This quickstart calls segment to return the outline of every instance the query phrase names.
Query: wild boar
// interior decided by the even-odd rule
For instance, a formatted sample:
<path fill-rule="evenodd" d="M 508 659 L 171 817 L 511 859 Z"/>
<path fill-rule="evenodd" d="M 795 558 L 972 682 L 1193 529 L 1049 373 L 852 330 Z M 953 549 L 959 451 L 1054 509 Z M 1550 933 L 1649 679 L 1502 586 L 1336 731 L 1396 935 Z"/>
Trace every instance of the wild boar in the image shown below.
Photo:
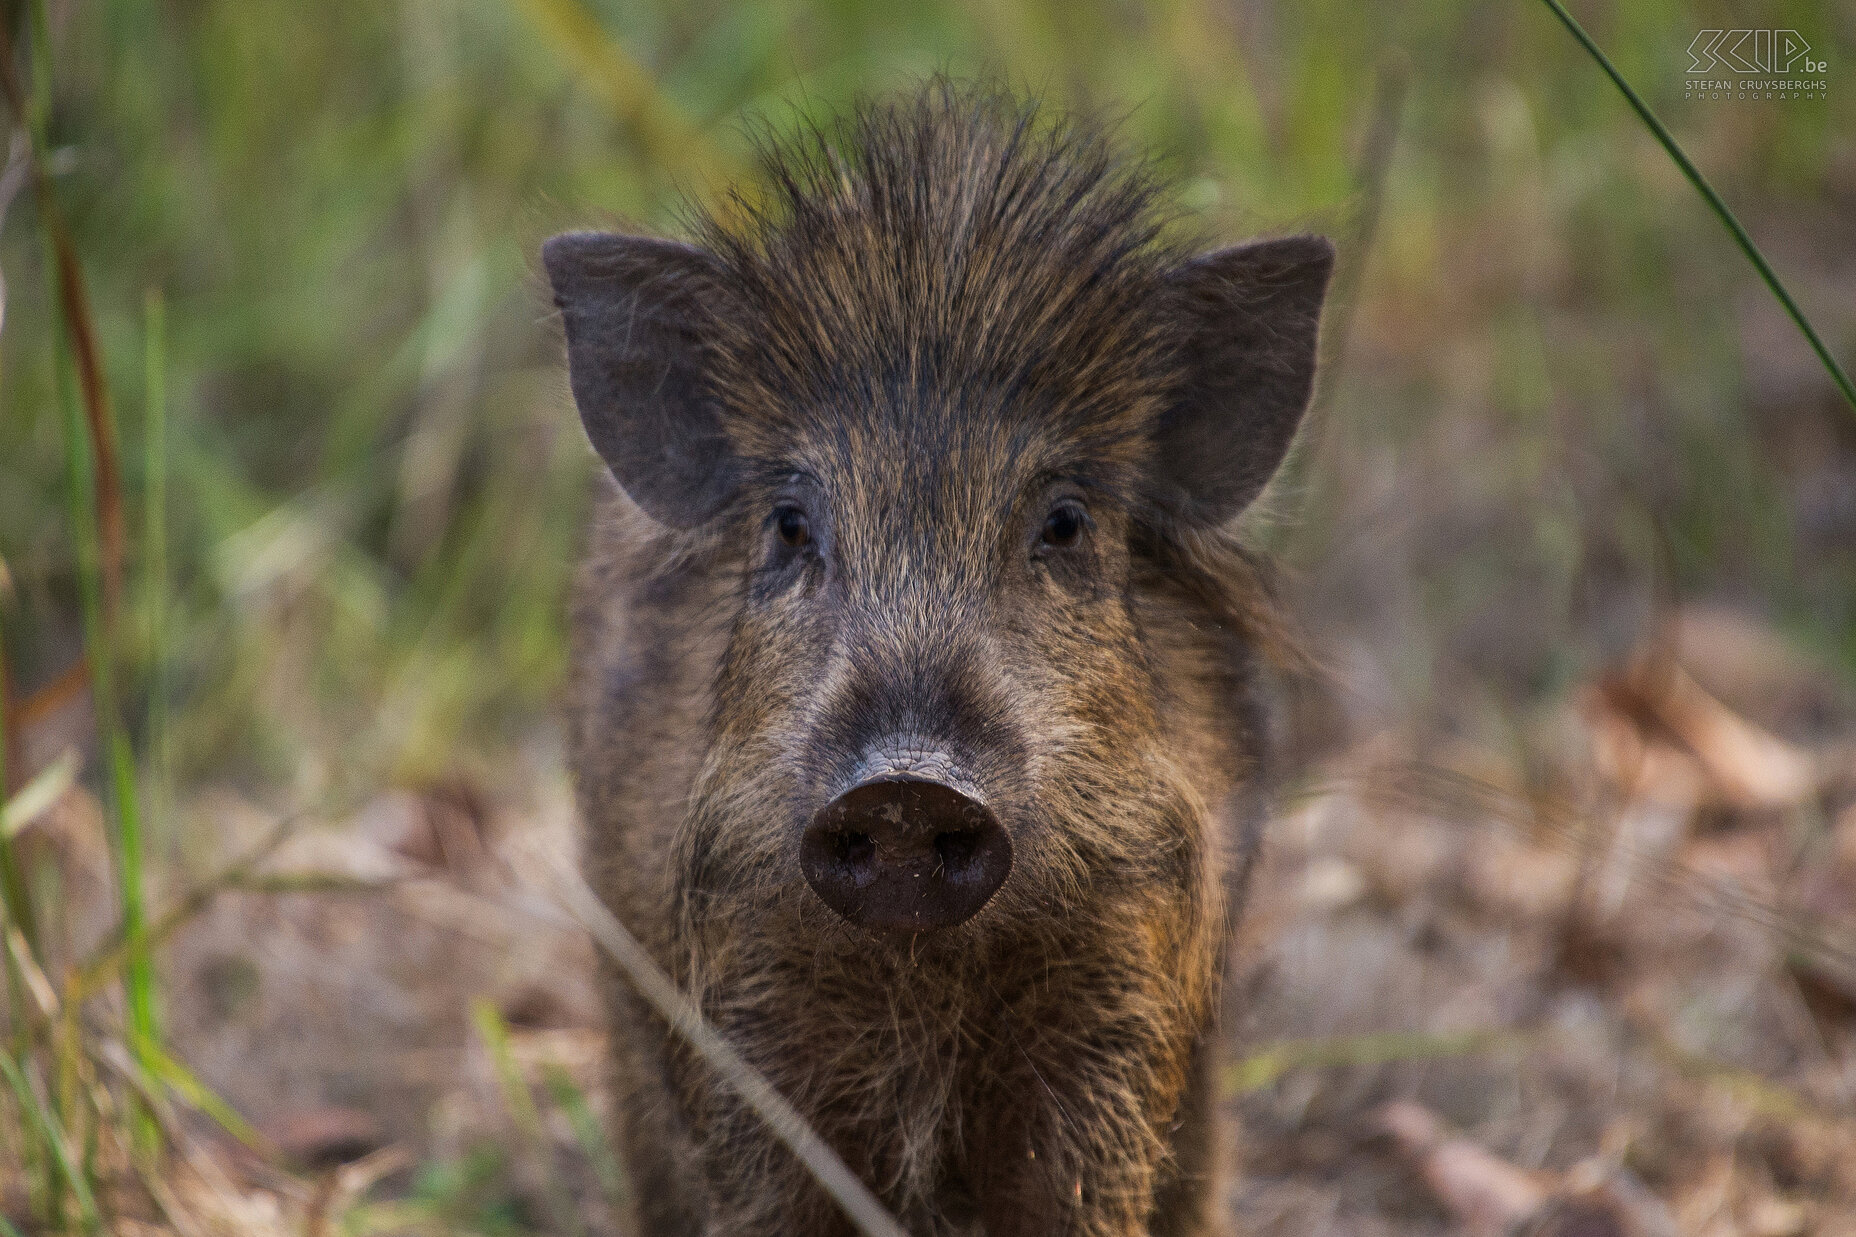
<path fill-rule="evenodd" d="M 1200 252 L 1186 243 L 1164 179 L 1086 121 L 1051 117 L 994 93 L 938 82 L 765 149 L 764 192 L 694 216 L 690 242 L 587 232 L 553 237 L 542 253 L 565 327 L 571 387 L 589 439 L 606 466 L 573 616 L 571 759 L 585 820 L 587 878 L 714 1022 L 915 1234 L 1197 1234 L 1220 1230 L 1214 1022 L 1227 941 L 1255 840 L 1253 801 L 1266 754 L 1262 682 L 1278 624 L 1267 565 L 1232 529 L 1283 460 L 1309 399 L 1332 246 L 1309 235 Z M 643 1234 L 788 1235 L 850 1232 L 820 1187 L 626 989 L 612 983 L 618 1112 Z"/>

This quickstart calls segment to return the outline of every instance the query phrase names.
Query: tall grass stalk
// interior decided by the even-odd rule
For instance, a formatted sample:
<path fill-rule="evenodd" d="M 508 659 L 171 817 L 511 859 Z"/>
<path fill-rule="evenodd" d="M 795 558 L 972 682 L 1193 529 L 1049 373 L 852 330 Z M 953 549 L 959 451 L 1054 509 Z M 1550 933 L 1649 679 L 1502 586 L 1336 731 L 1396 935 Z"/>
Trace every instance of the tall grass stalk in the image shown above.
<path fill-rule="evenodd" d="M 143 848 L 137 773 L 119 694 L 121 584 L 125 534 L 118 443 L 96 326 L 91 314 L 80 262 L 44 160 L 51 103 L 50 27 L 44 0 L 32 0 L 25 13 L 32 78 L 30 93 L 22 86 L 9 30 L 0 29 L 0 89 L 24 134 L 44 262 L 55 397 L 61 416 L 65 453 L 65 492 L 79 605 L 84 667 L 89 681 L 110 821 L 117 898 L 127 947 L 122 974 L 129 1042 L 141 1054 L 158 1045 L 153 973 L 143 942 Z M 21 999 L 20 971 L 39 974 L 35 945 L 21 933 L 19 950 L 8 948 L 9 994 L 15 1025 L 26 1029 L 17 1038 L 18 1055 L 2 1062 L 23 1120 L 25 1161 L 42 1169 L 42 1214 L 58 1227 L 71 1200 L 85 1230 L 100 1224 L 93 1186 L 108 1112 L 93 1104 L 95 1071 L 87 1059 L 88 1039 L 76 1005 L 66 1001 L 60 1016 L 33 1019 L 30 1004 Z M 11 921 L 32 926 L 28 894 L 9 845 L 0 872 Z M 130 1130 L 138 1153 L 153 1158 L 161 1137 L 151 1112 L 137 1106 Z M 35 1089 L 39 1052 L 54 1086 Z"/>
<path fill-rule="evenodd" d="M 1805 338 L 1852 410 L 1856 414 L 1856 386 L 1844 371 L 1742 224 L 1645 102 L 1559 0 L 1543 0 L 1613 82 L 1647 128 L 1711 208 Z"/>
<path fill-rule="evenodd" d="M 154 983 L 150 962 L 143 947 L 143 848 L 135 761 L 121 711 L 116 673 L 118 634 L 114 600 L 120 575 L 120 496 L 115 429 L 81 272 L 52 184 L 42 164 L 50 102 L 50 29 L 43 0 L 35 0 L 30 9 L 34 73 L 32 101 L 24 109 L 33 161 L 33 180 L 46 258 L 56 390 L 64 415 L 68 502 L 76 564 L 82 632 L 114 830 L 117 893 L 129 950 L 124 972 L 125 1001 L 134 1045 L 157 1042 Z"/>
<path fill-rule="evenodd" d="M 158 834 L 170 804 L 171 776 L 168 741 L 166 620 L 169 591 L 167 541 L 167 481 L 166 320 L 164 296 L 159 288 L 150 288 L 145 295 L 144 416 L 144 483 L 145 487 L 143 568 L 144 602 L 147 626 L 148 703 L 146 745 L 150 772 L 148 802 L 151 834 Z"/>

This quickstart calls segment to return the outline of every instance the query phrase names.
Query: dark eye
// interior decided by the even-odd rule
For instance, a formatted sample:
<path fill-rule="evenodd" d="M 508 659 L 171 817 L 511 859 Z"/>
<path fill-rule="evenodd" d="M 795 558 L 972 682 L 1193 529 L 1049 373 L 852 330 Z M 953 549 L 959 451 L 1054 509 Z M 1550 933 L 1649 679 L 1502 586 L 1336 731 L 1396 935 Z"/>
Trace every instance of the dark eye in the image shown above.
<path fill-rule="evenodd" d="M 1057 549 L 1070 548 L 1080 541 L 1085 527 L 1084 515 L 1079 508 L 1070 504 L 1064 504 L 1054 509 L 1047 517 L 1042 529 L 1040 542 L 1042 546 Z"/>
<path fill-rule="evenodd" d="M 786 506 L 778 509 L 775 514 L 775 525 L 782 541 L 791 548 L 798 549 L 809 545 L 812 539 L 808 517 L 798 507 Z"/>

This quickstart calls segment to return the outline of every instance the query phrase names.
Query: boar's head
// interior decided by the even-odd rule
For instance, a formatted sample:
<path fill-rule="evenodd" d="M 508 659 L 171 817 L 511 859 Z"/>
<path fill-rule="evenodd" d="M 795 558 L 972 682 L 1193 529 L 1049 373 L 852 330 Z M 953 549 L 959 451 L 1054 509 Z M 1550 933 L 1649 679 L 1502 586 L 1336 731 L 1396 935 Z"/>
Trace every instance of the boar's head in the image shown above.
<path fill-rule="evenodd" d="M 1075 125 L 1040 126 L 1026 112 L 930 97 L 865 113 L 846 131 L 773 154 L 766 199 L 698 220 L 695 243 L 590 232 L 554 237 L 543 256 L 567 329 L 572 389 L 590 439 L 626 495 L 665 530 L 667 548 L 727 565 L 728 639 L 715 679 L 708 748 L 679 848 L 689 891 L 792 915 L 846 941 L 934 934 L 943 943 L 1071 914 L 1102 887 L 1203 880 L 1208 816 L 1243 775 L 1242 719 L 1230 714 L 1245 671 L 1243 618 L 1207 562 L 1233 562 L 1227 525 L 1252 502 L 1282 461 L 1311 393 L 1319 314 L 1333 256 L 1327 241 L 1305 236 L 1196 253 L 1178 243 L 1154 177 Z"/>

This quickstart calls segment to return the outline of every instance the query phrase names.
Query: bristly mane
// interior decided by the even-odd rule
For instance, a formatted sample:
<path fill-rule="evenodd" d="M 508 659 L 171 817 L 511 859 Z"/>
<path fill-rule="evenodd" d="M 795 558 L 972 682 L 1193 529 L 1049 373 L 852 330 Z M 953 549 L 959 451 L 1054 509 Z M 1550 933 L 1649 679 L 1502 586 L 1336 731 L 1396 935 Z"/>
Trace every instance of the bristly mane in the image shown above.
<path fill-rule="evenodd" d="M 928 416 L 928 409 L 1055 418 L 1067 433 L 1112 449 L 1143 433 L 1172 366 L 1161 310 L 1160 276 L 1182 254 L 1166 239 L 1172 218 L 1163 180 L 1149 163 L 1121 153 L 1100 128 L 1075 118 L 1052 118 L 994 91 L 935 80 L 902 100 L 870 104 L 789 140 L 760 142 L 766 197 L 732 194 L 727 212 L 693 211 L 695 236 L 719 261 L 725 281 L 748 312 L 742 324 L 718 323 L 716 384 L 735 433 L 751 441 L 795 415 L 865 416 L 880 403 Z"/>

